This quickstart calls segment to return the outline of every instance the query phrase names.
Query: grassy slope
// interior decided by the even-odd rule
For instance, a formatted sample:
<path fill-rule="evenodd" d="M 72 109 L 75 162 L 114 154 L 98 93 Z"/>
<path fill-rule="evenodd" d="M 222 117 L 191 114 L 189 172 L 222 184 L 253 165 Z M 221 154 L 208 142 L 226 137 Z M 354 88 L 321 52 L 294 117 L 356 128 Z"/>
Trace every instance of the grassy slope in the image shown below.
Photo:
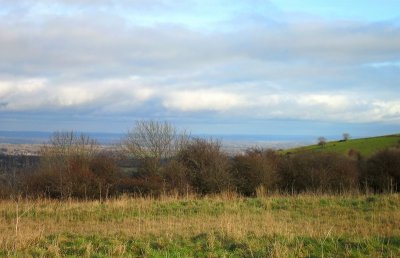
<path fill-rule="evenodd" d="M 333 141 L 329 142 L 323 147 L 317 145 L 313 145 L 296 148 L 286 150 L 286 153 L 315 152 L 333 152 L 347 155 L 348 151 L 352 149 L 359 151 L 363 156 L 369 156 L 375 153 L 380 150 L 394 146 L 400 143 L 400 134 L 392 135 L 376 137 L 369 138 L 353 139 L 346 141 Z"/>
<path fill-rule="evenodd" d="M 106 257 L 115 256 L 138 257 L 320 257 L 400 257 L 400 195 L 394 194 L 375 196 L 317 196 L 311 195 L 289 196 L 274 196 L 266 198 L 242 198 L 228 195 L 205 198 L 166 198 L 156 200 L 147 198 L 123 198 L 102 203 L 95 201 L 84 202 L 39 200 L 35 201 L 24 200 L 19 203 L 19 216 L 18 233 L 15 232 L 16 202 L 10 201 L 0 201 L 0 256 L 13 257 L 69 256 Z"/>

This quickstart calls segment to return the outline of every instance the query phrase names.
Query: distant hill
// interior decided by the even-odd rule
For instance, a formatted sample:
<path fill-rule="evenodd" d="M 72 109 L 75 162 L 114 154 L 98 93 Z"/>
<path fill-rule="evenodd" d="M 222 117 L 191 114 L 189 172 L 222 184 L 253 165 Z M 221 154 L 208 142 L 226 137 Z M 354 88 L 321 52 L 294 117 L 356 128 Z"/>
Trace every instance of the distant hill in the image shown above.
<path fill-rule="evenodd" d="M 396 145 L 400 145 L 400 134 L 393 134 L 395 135 L 390 135 L 375 137 L 355 139 L 350 139 L 346 141 L 342 140 L 338 141 L 332 141 L 328 142 L 323 146 L 318 145 L 318 144 L 300 147 L 285 150 L 284 153 L 292 153 L 315 152 L 332 152 L 347 155 L 350 149 L 356 150 L 363 156 L 370 156 L 377 152 L 377 151 L 396 146 Z"/>

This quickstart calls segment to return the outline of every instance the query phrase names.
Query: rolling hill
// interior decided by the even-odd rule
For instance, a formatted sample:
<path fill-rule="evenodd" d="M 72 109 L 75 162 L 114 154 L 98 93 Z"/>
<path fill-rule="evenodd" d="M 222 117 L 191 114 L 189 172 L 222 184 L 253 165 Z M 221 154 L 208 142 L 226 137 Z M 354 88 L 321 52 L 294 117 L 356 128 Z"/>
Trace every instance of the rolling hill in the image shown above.
<path fill-rule="evenodd" d="M 356 150 L 363 156 L 370 156 L 380 150 L 400 145 L 400 134 L 389 135 L 376 137 L 367 138 L 351 139 L 346 141 L 342 140 L 338 141 L 332 141 L 328 142 L 323 146 L 318 145 L 318 144 L 289 149 L 285 150 L 284 154 L 285 153 L 291 153 L 314 152 L 333 152 L 342 154 L 347 155 L 350 149 Z"/>

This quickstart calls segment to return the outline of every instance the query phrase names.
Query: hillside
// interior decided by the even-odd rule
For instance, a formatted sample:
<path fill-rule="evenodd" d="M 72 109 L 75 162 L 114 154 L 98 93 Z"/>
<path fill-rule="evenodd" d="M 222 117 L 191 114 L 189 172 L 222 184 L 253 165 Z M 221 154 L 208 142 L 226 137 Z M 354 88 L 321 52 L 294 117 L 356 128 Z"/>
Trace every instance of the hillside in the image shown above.
<path fill-rule="evenodd" d="M 400 144 L 400 134 L 393 134 L 395 135 L 390 135 L 375 137 L 368 138 L 352 139 L 345 141 L 342 140 L 338 141 L 333 141 L 327 142 L 325 146 L 320 146 L 316 144 L 312 145 L 289 149 L 286 150 L 285 153 L 290 153 L 313 152 L 332 152 L 347 155 L 350 149 L 357 150 L 363 156 L 370 156 L 380 150 L 387 148 L 393 147 Z"/>

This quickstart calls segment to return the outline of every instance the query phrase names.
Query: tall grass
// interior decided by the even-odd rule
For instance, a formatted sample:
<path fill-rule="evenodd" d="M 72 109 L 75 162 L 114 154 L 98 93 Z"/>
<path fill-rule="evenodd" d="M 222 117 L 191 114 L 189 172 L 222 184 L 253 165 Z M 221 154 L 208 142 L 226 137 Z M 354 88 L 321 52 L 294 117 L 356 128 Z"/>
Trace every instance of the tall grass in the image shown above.
<path fill-rule="evenodd" d="M 275 195 L 266 197 L 265 193 L 260 190 L 260 198 L 243 198 L 231 192 L 201 198 L 194 195 L 179 198 L 175 195 L 156 198 L 148 197 L 129 197 L 125 196 L 103 202 L 91 201 L 39 199 L 35 200 L 21 199 L 0 201 L 0 256 L 66 256 L 70 255 L 87 256 L 95 254 L 102 256 L 166 256 L 181 257 L 199 254 L 206 256 L 236 256 L 275 257 L 321 255 L 334 256 L 368 255 L 376 257 L 400 255 L 400 195 L 316 195 L 306 194 L 294 196 Z"/>

